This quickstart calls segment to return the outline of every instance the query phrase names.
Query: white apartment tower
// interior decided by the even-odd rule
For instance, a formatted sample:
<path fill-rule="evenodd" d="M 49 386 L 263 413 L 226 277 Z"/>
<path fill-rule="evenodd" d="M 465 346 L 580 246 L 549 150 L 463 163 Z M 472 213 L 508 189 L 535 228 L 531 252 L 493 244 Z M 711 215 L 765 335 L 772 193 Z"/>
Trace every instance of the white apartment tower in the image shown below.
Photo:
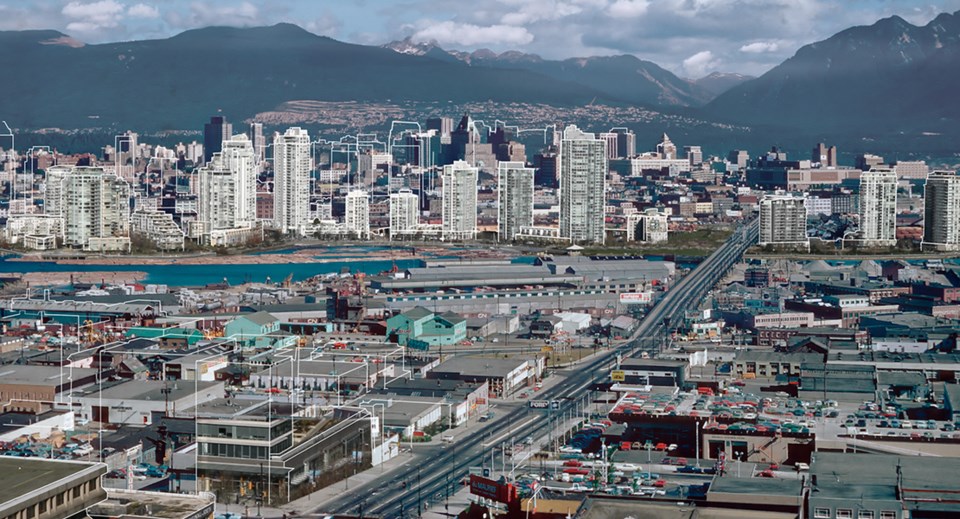
<path fill-rule="evenodd" d="M 253 154 L 257 165 L 263 162 L 265 158 L 266 141 L 263 132 L 263 124 L 254 122 L 250 124 L 248 135 L 250 141 L 253 149 Z"/>
<path fill-rule="evenodd" d="M 73 247 L 81 247 L 87 250 L 120 250 L 129 248 L 130 210 L 130 189 L 128 184 L 116 175 L 105 173 L 102 168 L 78 167 L 62 182 L 62 214 L 64 218 L 64 244 Z"/>
<path fill-rule="evenodd" d="M 197 174 L 198 186 L 198 220 L 201 226 L 201 234 L 208 234 L 213 231 L 227 230 L 241 227 L 238 217 L 240 204 L 238 179 L 235 172 L 226 167 L 223 155 L 218 151 L 205 166 L 199 169 Z"/>
<path fill-rule="evenodd" d="M 235 213 L 235 226 L 241 228 L 253 227 L 257 224 L 256 207 L 256 198 L 258 167 L 255 149 L 251 140 L 245 134 L 238 134 L 223 142 L 221 154 L 223 167 L 230 172 L 234 179 L 236 208 Z"/>
<path fill-rule="evenodd" d="M 274 168 L 274 226 L 285 233 L 303 234 L 309 224 L 310 178 L 311 155 L 310 150 L 310 139 L 307 131 L 298 127 L 286 129 L 284 134 L 275 133 L 273 146 Z"/>
<path fill-rule="evenodd" d="M 888 168 L 874 168 L 861 174 L 860 181 L 860 238 L 867 246 L 891 246 L 896 244 L 896 222 L 897 180 L 896 173 Z"/>
<path fill-rule="evenodd" d="M 54 165 L 49 167 L 45 170 L 44 191 L 44 214 L 55 216 L 62 216 L 62 212 L 63 204 L 62 200 L 63 194 L 63 182 L 74 170 L 73 166 Z"/>
<path fill-rule="evenodd" d="M 442 240 L 462 240 L 475 238 L 477 230 L 477 192 L 478 168 L 472 167 L 467 162 L 459 160 L 450 165 L 445 165 L 442 174 Z"/>
<path fill-rule="evenodd" d="M 642 212 L 634 213 L 627 216 L 627 241 L 635 241 L 647 243 L 662 243 L 668 240 L 668 214 L 655 208 L 649 208 Z"/>
<path fill-rule="evenodd" d="M 346 230 L 358 238 L 365 239 L 369 238 L 370 234 L 370 219 L 369 196 L 367 192 L 362 190 L 357 189 L 349 192 L 345 198 L 345 217 L 344 222 Z"/>
<path fill-rule="evenodd" d="M 921 248 L 945 251 L 960 251 L 960 176 L 951 171 L 935 171 L 928 175 L 926 182 L 924 200 L 924 231 Z"/>
<path fill-rule="evenodd" d="M 400 189 L 398 192 L 389 194 L 389 217 L 390 235 L 392 239 L 395 236 L 414 232 L 419 224 L 419 197 L 409 189 Z"/>
<path fill-rule="evenodd" d="M 498 163 L 498 235 L 500 240 L 508 241 L 513 239 L 515 235 L 519 233 L 521 227 L 533 226 L 533 217 L 534 169 L 525 167 L 524 162 L 512 162 L 506 161 Z"/>
<path fill-rule="evenodd" d="M 799 245 L 810 246 L 806 226 L 808 213 L 804 198 L 785 195 L 770 195 L 761 199 L 759 204 L 760 216 L 759 241 L 760 246 L 773 245 Z"/>
<path fill-rule="evenodd" d="M 573 124 L 564 129 L 560 145 L 558 172 L 560 187 L 560 236 L 575 242 L 603 243 L 605 238 L 604 215 L 607 166 L 606 141 L 596 139 L 593 133 L 583 132 Z"/>

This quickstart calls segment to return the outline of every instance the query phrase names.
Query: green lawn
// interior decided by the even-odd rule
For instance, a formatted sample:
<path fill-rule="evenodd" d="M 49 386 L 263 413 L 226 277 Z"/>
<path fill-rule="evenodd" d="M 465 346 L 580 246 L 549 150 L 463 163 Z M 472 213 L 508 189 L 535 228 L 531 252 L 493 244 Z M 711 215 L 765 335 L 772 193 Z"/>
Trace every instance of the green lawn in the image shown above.
<path fill-rule="evenodd" d="M 667 243 L 645 245 L 637 243 L 623 244 L 618 246 L 614 245 L 608 245 L 601 247 L 587 247 L 584 251 L 584 255 L 641 255 L 645 254 L 662 255 L 671 254 L 689 256 L 707 256 L 721 246 L 731 236 L 732 230 L 707 228 L 689 232 L 670 232 Z"/>

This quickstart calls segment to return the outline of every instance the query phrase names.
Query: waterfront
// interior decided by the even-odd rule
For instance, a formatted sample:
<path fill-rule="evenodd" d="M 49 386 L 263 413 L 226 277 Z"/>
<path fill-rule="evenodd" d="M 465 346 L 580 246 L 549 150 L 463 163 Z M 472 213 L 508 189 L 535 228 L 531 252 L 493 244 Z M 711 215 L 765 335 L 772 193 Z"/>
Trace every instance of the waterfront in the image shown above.
<path fill-rule="evenodd" d="M 0 274 L 25 273 L 115 272 L 146 272 L 146 278 L 139 280 L 145 283 L 164 284 L 171 286 L 198 286 L 225 281 L 232 285 L 250 282 L 280 281 L 292 274 L 294 282 L 317 275 L 339 273 L 345 269 L 351 272 L 362 272 L 366 274 L 374 274 L 391 269 L 395 263 L 398 268 L 408 268 L 422 265 L 422 261 L 418 259 L 357 261 L 351 260 L 303 263 L 229 264 L 165 265 L 62 264 L 46 261 L 10 261 L 5 257 L 0 259 Z"/>

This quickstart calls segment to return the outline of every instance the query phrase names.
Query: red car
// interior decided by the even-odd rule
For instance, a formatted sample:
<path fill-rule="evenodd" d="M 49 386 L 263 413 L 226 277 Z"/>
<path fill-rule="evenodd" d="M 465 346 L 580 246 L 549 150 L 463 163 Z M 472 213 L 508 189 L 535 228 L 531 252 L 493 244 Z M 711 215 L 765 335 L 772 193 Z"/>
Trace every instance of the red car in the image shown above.
<path fill-rule="evenodd" d="M 658 480 L 654 481 L 653 486 L 657 488 L 662 488 L 666 485 L 666 481 L 662 479 L 656 479 Z"/>
<path fill-rule="evenodd" d="M 583 468 L 567 468 L 562 471 L 565 473 L 573 475 L 587 475 L 591 472 L 587 469 Z"/>
<path fill-rule="evenodd" d="M 685 466 L 689 464 L 687 459 L 685 458 L 678 458 L 672 462 L 673 465 L 680 466 Z"/>
<path fill-rule="evenodd" d="M 566 460 L 568 461 L 564 461 L 563 466 L 566 467 L 581 467 L 583 466 L 582 462 L 581 462 L 577 460 Z"/>
<path fill-rule="evenodd" d="M 757 477 L 768 478 L 774 478 L 775 476 L 772 470 L 765 470 L 756 474 Z"/>

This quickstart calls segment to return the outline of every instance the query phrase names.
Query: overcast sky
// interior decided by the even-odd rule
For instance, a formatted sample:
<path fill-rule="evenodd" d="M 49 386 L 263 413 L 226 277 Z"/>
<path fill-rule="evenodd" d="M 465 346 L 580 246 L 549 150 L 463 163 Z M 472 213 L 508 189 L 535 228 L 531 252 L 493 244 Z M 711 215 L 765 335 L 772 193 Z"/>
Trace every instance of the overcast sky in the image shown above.
<path fill-rule="evenodd" d="M 684 77 L 697 78 L 714 71 L 759 75 L 792 55 L 802 45 L 826 38 L 852 25 L 869 25 L 881 18 L 896 14 L 915 24 L 925 24 L 940 12 L 960 10 L 960 0 L 925 1 L 915 0 L 421 0 L 0 0 L 0 29 L 57 29 L 87 43 L 167 37 L 187 29 L 212 25 L 253 26 L 289 21 L 317 33 L 353 43 L 380 44 L 407 37 L 422 41 L 436 40 L 443 48 L 465 50 L 488 48 L 496 51 L 521 50 L 553 59 L 629 53 L 652 61 Z"/>

